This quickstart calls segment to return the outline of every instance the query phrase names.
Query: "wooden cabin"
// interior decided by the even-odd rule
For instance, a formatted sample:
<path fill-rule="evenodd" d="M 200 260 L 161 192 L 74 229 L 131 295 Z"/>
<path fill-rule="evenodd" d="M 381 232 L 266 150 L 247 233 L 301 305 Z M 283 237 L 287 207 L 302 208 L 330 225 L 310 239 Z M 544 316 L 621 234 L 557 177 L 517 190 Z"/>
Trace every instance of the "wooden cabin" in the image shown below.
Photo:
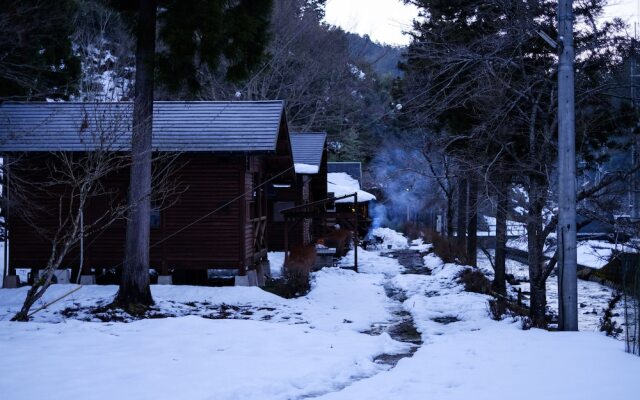
<path fill-rule="evenodd" d="M 372 200 L 376 200 L 376 196 L 362 189 L 362 170 L 360 162 L 329 162 L 327 166 L 328 170 L 328 175 L 327 179 L 329 196 L 339 198 L 346 195 L 354 193 L 358 193 L 357 205 L 354 202 L 354 198 L 348 198 L 337 200 L 333 209 L 329 210 L 327 218 L 329 223 L 340 225 L 341 227 L 355 231 L 356 229 L 353 217 L 356 211 L 359 217 L 357 230 L 360 237 L 365 237 L 369 230 L 372 222 L 369 216 L 369 204 Z"/>
<path fill-rule="evenodd" d="M 293 182 L 296 178 L 283 101 L 262 101 L 258 102 L 156 102 L 154 106 L 152 146 L 155 154 L 171 154 L 178 190 L 168 208 L 153 208 L 150 250 L 151 266 L 165 276 L 171 272 L 217 269 L 235 270 L 242 276 L 266 259 L 270 231 L 267 226 L 269 216 L 268 185 Z M 11 167 L 8 178 L 9 194 L 19 179 L 44 180 L 55 154 L 78 154 L 95 151 L 97 147 L 125 154 L 130 150 L 132 103 L 70 103 L 5 103 L 0 106 L 0 151 L 7 160 L 21 160 Z M 125 221 L 120 219 L 107 229 L 87 238 L 63 263 L 64 268 L 82 269 L 83 273 L 120 266 L 124 258 Z M 9 268 L 44 268 L 50 253 L 50 244 L 18 213 L 8 209 Z M 29 199 L 44 212 L 36 223 L 53 231 L 58 221 L 57 206 L 64 190 L 58 187 L 48 195 Z M 105 191 L 124 198 L 128 190 L 129 168 L 112 172 L 104 178 Z M 101 213 L 104 203 L 93 201 L 84 212 L 85 224 L 91 224 L 93 218 Z"/>
<path fill-rule="evenodd" d="M 327 163 L 326 132 L 310 132 L 308 133 L 291 133 L 290 138 L 293 157 L 295 165 L 296 179 L 288 184 L 271 184 L 269 221 L 268 225 L 270 241 L 269 246 L 269 251 L 281 251 L 285 249 L 285 236 L 289 242 L 287 245 L 308 244 L 318 237 L 322 229 L 322 222 L 311 218 L 304 218 L 289 226 L 285 223 L 285 219 L 281 212 L 286 209 L 327 198 Z M 288 235 L 285 235 L 285 225 L 289 231 Z"/>

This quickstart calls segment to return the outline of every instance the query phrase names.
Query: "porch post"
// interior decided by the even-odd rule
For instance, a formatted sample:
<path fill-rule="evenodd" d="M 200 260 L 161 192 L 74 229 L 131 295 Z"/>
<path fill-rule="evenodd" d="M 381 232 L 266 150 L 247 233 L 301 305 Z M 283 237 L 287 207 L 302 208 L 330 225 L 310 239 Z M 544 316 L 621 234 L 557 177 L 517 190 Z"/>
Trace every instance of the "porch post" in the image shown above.
<path fill-rule="evenodd" d="M 354 256 L 355 272 L 358 272 L 358 238 L 359 222 L 358 213 L 359 215 L 358 208 L 358 198 L 357 191 L 354 195 L 354 201 L 355 221 L 354 244 Z"/>
<path fill-rule="evenodd" d="M 288 248 L 289 250 L 288 243 L 288 236 L 289 232 L 288 221 L 288 216 L 285 215 L 284 220 L 284 234 L 285 232 L 284 241 L 284 251 L 285 253 L 284 262 L 285 266 L 288 259 Z"/>

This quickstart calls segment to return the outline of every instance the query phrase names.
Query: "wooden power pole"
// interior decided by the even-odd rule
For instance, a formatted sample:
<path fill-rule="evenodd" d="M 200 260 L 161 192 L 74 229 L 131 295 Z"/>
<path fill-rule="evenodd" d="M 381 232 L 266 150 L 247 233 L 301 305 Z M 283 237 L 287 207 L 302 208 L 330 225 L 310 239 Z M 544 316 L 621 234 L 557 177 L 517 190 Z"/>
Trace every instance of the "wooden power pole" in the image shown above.
<path fill-rule="evenodd" d="M 572 0 L 559 0 L 558 9 L 558 29 L 560 49 L 558 73 L 558 119 L 559 123 L 558 140 L 559 198 L 558 249 L 559 311 L 559 329 L 567 331 L 578 331 L 577 308 L 577 262 L 576 239 L 576 164 L 575 141 L 575 104 L 574 71 L 573 17 Z"/>

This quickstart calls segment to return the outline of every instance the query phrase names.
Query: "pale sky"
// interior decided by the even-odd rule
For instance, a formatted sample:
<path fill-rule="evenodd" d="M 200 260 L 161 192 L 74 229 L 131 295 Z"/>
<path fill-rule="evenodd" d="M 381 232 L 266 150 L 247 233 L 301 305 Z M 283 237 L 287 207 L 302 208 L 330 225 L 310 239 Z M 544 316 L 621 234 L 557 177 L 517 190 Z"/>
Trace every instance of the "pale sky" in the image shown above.
<path fill-rule="evenodd" d="M 630 25 L 631 32 L 633 32 L 634 23 L 638 22 L 638 8 L 640 0 L 610 0 L 609 3 L 608 9 L 606 13 L 608 17 L 619 17 L 621 18 Z"/>
<path fill-rule="evenodd" d="M 399 0 L 327 0 L 326 7 L 326 21 L 331 24 L 340 26 L 345 30 L 363 35 L 367 34 L 375 41 L 392 44 L 406 45 L 410 42 L 408 36 L 403 36 L 401 31 L 410 29 L 412 20 L 417 16 L 417 9 L 411 6 L 406 6 Z"/>
<path fill-rule="evenodd" d="M 327 0 L 326 9 L 326 21 L 331 24 L 339 26 L 348 31 L 363 35 L 368 34 L 373 40 L 388 44 L 405 45 L 409 43 L 409 37 L 401 33 L 410 29 L 412 20 L 417 16 L 417 8 L 404 5 L 401 0 Z M 611 0 L 606 13 L 608 18 L 615 17 L 620 17 L 630 25 L 630 33 L 633 33 L 633 24 L 638 21 L 638 6 L 640 0 Z M 637 30 L 640 37 L 640 23 Z"/>

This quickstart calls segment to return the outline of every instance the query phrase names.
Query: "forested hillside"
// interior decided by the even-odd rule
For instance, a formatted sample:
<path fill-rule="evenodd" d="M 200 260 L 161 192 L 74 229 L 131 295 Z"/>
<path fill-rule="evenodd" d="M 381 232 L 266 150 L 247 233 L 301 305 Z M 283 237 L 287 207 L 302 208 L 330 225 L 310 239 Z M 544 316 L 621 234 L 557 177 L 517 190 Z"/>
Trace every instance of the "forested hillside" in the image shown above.
<path fill-rule="evenodd" d="M 159 100 L 263 100 L 280 99 L 286 101 L 288 120 L 293 131 L 325 131 L 329 132 L 331 159 L 370 159 L 372 150 L 389 130 L 385 118 L 392 110 L 390 94 L 391 81 L 401 73 L 397 67 L 401 49 L 374 43 L 367 37 L 360 37 L 324 23 L 323 0 L 276 0 L 270 16 L 266 55 L 246 77 L 229 74 L 229 63 L 240 54 L 223 53 L 212 71 L 211 64 L 194 53 L 194 67 L 172 65 L 166 49 L 189 48 L 188 33 L 190 29 L 205 29 L 191 26 L 182 19 L 168 19 L 159 14 L 155 97 Z M 10 35 L 5 35 L 0 50 L 9 56 L 0 60 L 0 78 L 3 82 L 1 95 L 4 99 L 27 100 L 45 99 L 54 100 L 115 101 L 132 99 L 135 70 L 134 43 L 129 11 L 117 1 L 94 0 L 60 1 L 57 7 L 35 7 L 28 2 L 12 1 L 0 11 L 0 18 Z M 35 27 L 31 13 L 42 14 L 45 26 Z M 167 24 L 172 24 L 172 35 L 164 34 Z M 27 70 L 16 67 L 25 63 L 31 64 Z"/>

